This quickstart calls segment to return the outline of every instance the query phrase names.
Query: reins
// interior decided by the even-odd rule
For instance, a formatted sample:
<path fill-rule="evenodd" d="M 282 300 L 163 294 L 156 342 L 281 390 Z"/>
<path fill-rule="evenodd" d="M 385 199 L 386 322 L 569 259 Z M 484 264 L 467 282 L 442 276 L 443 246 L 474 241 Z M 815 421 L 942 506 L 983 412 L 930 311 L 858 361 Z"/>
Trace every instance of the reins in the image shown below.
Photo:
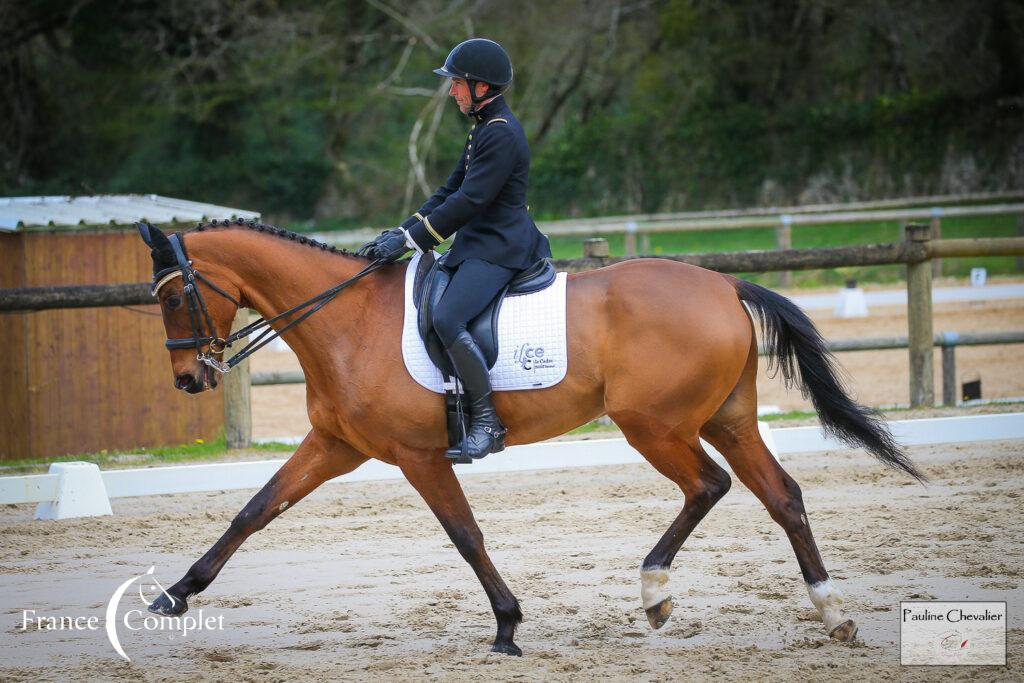
<path fill-rule="evenodd" d="M 198 348 L 197 360 L 223 374 L 227 373 L 238 364 L 320 309 L 347 287 L 386 264 L 379 260 L 372 262 L 352 277 L 309 299 L 269 319 L 260 318 L 224 338 L 218 338 L 204 299 L 197 285 L 197 279 L 240 308 L 241 303 L 196 270 L 188 259 L 178 234 L 172 234 L 168 237 L 178 264 L 155 274 L 151 291 L 155 297 L 163 285 L 177 277 L 182 277 L 184 284 L 183 291 L 187 301 L 190 324 L 193 332 L 193 338 L 166 339 L 165 345 L 168 350 Z M 222 352 L 234 343 L 261 329 L 261 333 L 225 362 L 219 361 L 212 355 Z M 274 330 L 272 324 L 304 309 L 309 309 L 279 330 Z"/>

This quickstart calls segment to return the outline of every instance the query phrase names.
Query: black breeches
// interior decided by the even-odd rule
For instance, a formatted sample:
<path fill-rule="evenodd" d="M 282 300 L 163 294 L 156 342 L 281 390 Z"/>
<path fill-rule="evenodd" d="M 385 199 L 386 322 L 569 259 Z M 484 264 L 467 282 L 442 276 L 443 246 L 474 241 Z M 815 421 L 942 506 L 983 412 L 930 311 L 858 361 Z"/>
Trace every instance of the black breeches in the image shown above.
<path fill-rule="evenodd" d="M 441 299 L 436 306 L 433 313 L 433 326 L 445 347 L 451 346 L 458 334 L 466 328 L 469 322 L 478 315 L 513 278 L 519 271 L 472 258 L 463 261 L 457 268 Z"/>

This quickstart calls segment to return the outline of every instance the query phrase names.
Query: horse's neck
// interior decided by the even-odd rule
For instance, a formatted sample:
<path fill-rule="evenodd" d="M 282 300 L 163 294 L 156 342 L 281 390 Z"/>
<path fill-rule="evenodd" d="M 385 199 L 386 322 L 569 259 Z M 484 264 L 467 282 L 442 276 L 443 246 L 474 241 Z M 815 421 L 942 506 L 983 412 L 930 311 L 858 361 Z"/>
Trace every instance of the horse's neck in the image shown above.
<path fill-rule="evenodd" d="M 244 300 L 263 317 L 268 320 L 353 276 L 366 265 L 363 260 L 320 250 L 269 235 L 241 230 L 227 230 L 207 233 L 197 233 L 196 237 L 202 237 L 202 252 L 211 254 L 210 258 L 231 272 Z M 309 374 L 320 362 L 325 347 L 342 353 L 348 345 L 355 342 L 356 319 L 364 308 L 365 288 L 351 288 L 343 291 L 328 306 L 330 317 L 322 309 L 286 332 L 286 340 L 298 356 L 303 369 Z M 307 310 L 306 308 L 273 324 L 279 330 Z"/>

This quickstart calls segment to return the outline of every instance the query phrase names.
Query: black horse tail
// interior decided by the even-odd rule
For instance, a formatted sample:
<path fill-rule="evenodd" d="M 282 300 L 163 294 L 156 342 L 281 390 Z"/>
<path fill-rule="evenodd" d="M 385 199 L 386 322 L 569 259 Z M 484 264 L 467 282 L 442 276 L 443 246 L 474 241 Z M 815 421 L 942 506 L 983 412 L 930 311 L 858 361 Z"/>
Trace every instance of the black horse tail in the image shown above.
<path fill-rule="evenodd" d="M 804 397 L 811 400 L 826 433 L 854 447 L 863 447 L 885 465 L 903 470 L 924 483 L 925 478 L 893 437 L 879 413 L 851 399 L 844 384 L 843 372 L 821 335 L 803 311 L 786 297 L 751 282 L 730 277 L 734 283 L 739 299 L 747 304 L 759 316 L 764 346 L 769 359 L 768 366 L 769 372 L 781 370 L 788 388 L 797 383 Z"/>

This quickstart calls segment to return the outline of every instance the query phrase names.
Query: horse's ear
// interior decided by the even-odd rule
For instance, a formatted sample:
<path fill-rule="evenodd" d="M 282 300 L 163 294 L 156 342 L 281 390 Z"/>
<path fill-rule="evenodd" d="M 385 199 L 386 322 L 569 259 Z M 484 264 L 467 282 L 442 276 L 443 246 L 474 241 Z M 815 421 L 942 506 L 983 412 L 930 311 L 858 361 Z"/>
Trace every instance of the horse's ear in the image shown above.
<path fill-rule="evenodd" d="M 155 273 L 175 265 L 176 261 L 169 238 L 158 228 L 144 221 L 140 221 L 136 225 L 143 240 L 150 247 Z"/>
<path fill-rule="evenodd" d="M 140 221 L 136 225 L 143 240 L 151 249 L 158 249 L 169 241 L 166 235 L 156 227 L 144 221 Z"/>

